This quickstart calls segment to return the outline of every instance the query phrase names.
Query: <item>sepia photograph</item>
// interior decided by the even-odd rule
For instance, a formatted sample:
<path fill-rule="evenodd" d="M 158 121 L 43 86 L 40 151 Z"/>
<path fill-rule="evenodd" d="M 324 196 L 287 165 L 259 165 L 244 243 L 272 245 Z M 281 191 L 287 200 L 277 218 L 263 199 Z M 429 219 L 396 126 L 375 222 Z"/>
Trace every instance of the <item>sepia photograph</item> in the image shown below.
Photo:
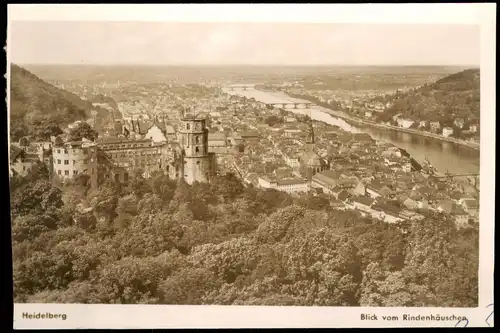
<path fill-rule="evenodd" d="M 480 227 L 493 234 L 493 220 L 481 220 L 480 145 L 493 143 L 480 142 L 484 121 L 480 25 L 457 23 L 285 22 L 101 20 L 11 19 L 8 30 L 9 181 L 14 299 L 15 304 L 266 306 L 295 307 L 363 307 L 359 321 L 377 318 L 369 308 L 434 308 L 431 319 L 415 319 L 418 313 L 402 310 L 399 320 L 458 322 L 468 320 L 458 312 L 439 313 L 438 308 L 484 308 L 480 300 Z M 66 313 L 38 310 L 16 314 L 15 320 L 66 320 Z"/>

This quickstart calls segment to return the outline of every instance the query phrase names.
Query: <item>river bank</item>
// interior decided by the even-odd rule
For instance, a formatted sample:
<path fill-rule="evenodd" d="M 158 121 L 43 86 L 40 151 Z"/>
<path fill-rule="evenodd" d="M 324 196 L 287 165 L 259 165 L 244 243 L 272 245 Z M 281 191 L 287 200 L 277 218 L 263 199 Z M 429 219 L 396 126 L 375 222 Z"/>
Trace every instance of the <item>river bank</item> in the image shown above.
<path fill-rule="evenodd" d="M 442 141 L 449 142 L 479 151 L 480 147 L 480 143 L 476 142 L 466 141 L 450 137 L 445 137 L 441 135 L 433 133 L 427 132 L 395 126 L 384 124 L 377 123 L 373 121 L 363 119 L 346 115 L 344 112 L 334 110 L 328 107 L 320 105 L 323 111 L 333 116 L 343 119 L 351 125 L 361 125 L 383 129 L 397 131 L 405 133 L 417 135 Z M 311 102 L 316 102 L 303 96 L 301 98 Z M 290 95 L 283 91 L 281 92 L 290 97 L 296 99 L 296 97 Z"/>
<path fill-rule="evenodd" d="M 351 122 L 359 126 L 360 124 L 362 125 L 397 131 L 422 136 L 434 139 L 453 143 L 476 150 L 480 150 L 480 144 L 476 142 L 465 141 L 449 137 L 444 137 L 440 135 L 428 132 L 421 131 L 413 129 L 404 128 L 390 125 L 377 123 L 372 121 L 351 117 L 344 114 L 340 114 L 336 111 L 332 112 L 325 110 L 327 112 L 337 117 L 342 118 L 347 122 Z"/>

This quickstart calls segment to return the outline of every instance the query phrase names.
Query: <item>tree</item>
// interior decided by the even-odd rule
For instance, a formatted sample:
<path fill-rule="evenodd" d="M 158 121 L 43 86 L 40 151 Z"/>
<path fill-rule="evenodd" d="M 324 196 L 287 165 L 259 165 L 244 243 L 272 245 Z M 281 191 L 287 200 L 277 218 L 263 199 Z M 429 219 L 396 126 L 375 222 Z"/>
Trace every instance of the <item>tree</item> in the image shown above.
<path fill-rule="evenodd" d="M 282 120 L 281 118 L 277 116 L 271 115 L 266 118 L 265 123 L 269 125 L 270 127 L 274 127 L 277 124 L 281 122 L 282 122 Z"/>
<path fill-rule="evenodd" d="M 62 192 L 57 188 L 53 187 L 49 181 L 45 180 L 39 180 L 33 183 L 25 184 L 11 194 L 12 214 L 23 214 L 31 212 L 44 212 L 52 207 L 57 208 L 61 207 L 63 204 L 61 197 Z"/>
<path fill-rule="evenodd" d="M 83 139 L 84 138 L 88 140 L 93 141 L 98 138 L 98 134 L 88 123 L 84 122 L 79 122 L 76 126 L 76 127 L 70 130 L 69 135 L 70 140 L 75 141 L 79 141 Z"/>
<path fill-rule="evenodd" d="M 33 124 L 35 128 L 35 138 L 42 141 L 46 141 L 50 140 L 51 136 L 57 136 L 63 133 L 63 132 L 59 126 L 55 121 L 38 121 Z"/>

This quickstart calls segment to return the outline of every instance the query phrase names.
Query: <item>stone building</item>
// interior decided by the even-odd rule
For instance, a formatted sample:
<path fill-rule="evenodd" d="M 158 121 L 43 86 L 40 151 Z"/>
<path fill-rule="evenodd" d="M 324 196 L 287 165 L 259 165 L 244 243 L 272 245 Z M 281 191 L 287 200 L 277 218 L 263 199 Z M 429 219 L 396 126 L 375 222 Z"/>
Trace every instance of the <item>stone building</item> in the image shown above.
<path fill-rule="evenodd" d="M 299 169 L 302 176 L 306 178 L 310 183 L 314 175 L 329 169 L 327 162 L 318 155 L 315 150 L 315 142 L 314 131 L 311 122 L 309 127 L 309 134 L 305 146 L 305 148 L 300 156 L 299 161 L 300 165 Z"/>
<path fill-rule="evenodd" d="M 168 142 L 164 139 L 159 140 L 152 137 L 145 137 L 140 139 L 128 137 L 110 137 L 99 139 L 97 143 L 99 149 L 102 153 L 99 161 L 101 180 L 110 179 L 120 183 L 127 183 L 132 173 L 141 169 L 143 176 L 147 178 L 156 172 L 160 172 L 175 180 L 182 177 L 191 185 L 194 181 L 207 182 L 214 175 L 216 162 L 214 153 L 208 151 L 208 132 L 205 119 L 187 116 L 181 120 L 180 128 L 177 134 L 177 141 L 169 140 Z M 151 132 L 158 132 L 161 128 L 153 124 Z"/>
<path fill-rule="evenodd" d="M 208 182 L 215 172 L 215 154 L 208 151 L 208 130 L 206 126 L 206 119 L 188 115 L 183 117 L 179 126 L 178 133 L 178 139 L 182 155 L 182 176 L 189 185 L 196 181 L 201 182 Z"/>
<path fill-rule="evenodd" d="M 53 175 L 63 181 L 70 179 L 80 174 L 90 175 L 90 183 L 93 188 L 97 186 L 98 167 L 97 158 L 97 146 L 94 142 L 84 139 L 81 141 L 76 141 L 62 142 L 58 140 L 54 143 L 52 150 L 52 167 Z"/>
<path fill-rule="evenodd" d="M 36 166 L 39 159 L 37 154 L 31 153 L 27 151 L 22 149 L 15 145 L 10 145 L 10 158 L 9 165 L 10 163 L 9 174 L 11 176 L 15 175 L 25 176 Z"/>
<path fill-rule="evenodd" d="M 135 170 L 143 170 L 143 176 L 147 178 L 155 172 L 162 172 L 172 178 L 178 178 L 181 171 L 181 166 L 179 162 L 181 156 L 180 151 L 180 147 L 175 143 L 156 143 L 151 139 L 132 140 L 125 138 L 112 137 L 100 139 L 97 144 L 99 149 L 103 153 L 99 162 L 102 167 L 103 178 L 112 178 L 116 181 L 122 183 L 127 183 L 130 175 Z"/>

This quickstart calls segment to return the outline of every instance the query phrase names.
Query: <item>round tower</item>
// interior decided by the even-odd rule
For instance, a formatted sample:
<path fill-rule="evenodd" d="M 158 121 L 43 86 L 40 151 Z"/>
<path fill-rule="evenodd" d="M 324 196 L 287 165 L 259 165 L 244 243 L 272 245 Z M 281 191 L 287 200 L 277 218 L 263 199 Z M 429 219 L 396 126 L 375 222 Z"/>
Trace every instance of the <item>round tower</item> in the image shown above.
<path fill-rule="evenodd" d="M 182 157 L 183 161 L 182 166 L 183 177 L 188 184 L 191 184 L 195 181 L 202 182 L 206 182 L 210 180 L 211 160 L 208 151 L 208 130 L 206 127 L 206 119 L 198 118 L 191 116 L 187 116 L 182 118 L 178 131 L 180 143 L 182 150 Z"/>

